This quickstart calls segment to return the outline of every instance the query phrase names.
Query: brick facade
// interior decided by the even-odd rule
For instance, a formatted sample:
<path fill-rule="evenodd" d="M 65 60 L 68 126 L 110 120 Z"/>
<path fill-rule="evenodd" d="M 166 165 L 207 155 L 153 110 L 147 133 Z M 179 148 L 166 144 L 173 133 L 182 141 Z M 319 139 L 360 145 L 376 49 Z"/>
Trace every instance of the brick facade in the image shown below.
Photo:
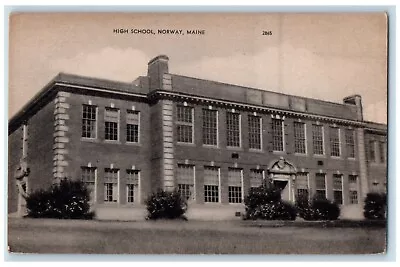
<path fill-rule="evenodd" d="M 350 205 L 349 175 L 357 176 L 357 191 L 359 204 L 368 191 L 384 191 L 386 187 L 386 159 L 382 163 L 380 149 L 386 149 L 386 126 L 363 121 L 361 96 L 346 97 L 343 104 L 322 101 L 176 75 L 168 73 L 168 57 L 159 56 L 149 62 L 148 76 L 138 78 L 132 83 L 123 83 L 63 74 L 58 75 L 42 92 L 9 122 L 9 185 L 8 207 L 10 213 L 17 211 L 17 194 L 13 173 L 21 159 L 22 126 L 25 122 L 29 126 L 28 149 L 28 164 L 31 170 L 29 181 L 31 191 L 48 186 L 62 178 L 81 179 L 83 168 L 96 168 L 96 192 L 93 206 L 98 207 L 127 207 L 141 205 L 149 194 L 160 188 L 171 190 L 178 187 L 177 178 L 177 165 L 192 166 L 194 170 L 193 198 L 188 203 L 203 210 L 204 206 L 243 210 L 243 204 L 229 204 L 229 170 L 240 169 L 242 177 L 242 192 L 246 195 L 250 187 L 250 175 L 253 170 L 264 170 L 263 178 L 293 177 L 293 173 L 274 174 L 270 168 L 278 161 L 293 166 L 296 173 L 307 173 L 310 197 L 316 192 L 315 176 L 319 173 L 325 174 L 326 198 L 333 200 L 335 187 L 333 175 L 342 175 L 342 200 L 344 206 Z M 219 203 L 205 203 L 205 170 L 209 166 L 219 167 Z M 178 142 L 177 106 L 189 107 L 192 111 L 191 127 L 193 142 Z M 217 111 L 217 142 L 216 146 L 204 145 L 203 136 L 203 110 Z M 240 147 L 228 147 L 227 112 L 239 113 Z M 251 149 L 249 142 L 249 116 L 260 118 L 260 149 Z M 117 140 L 106 140 L 106 112 L 109 108 L 117 113 Z M 93 106 L 93 138 L 83 137 L 83 105 Z M 282 121 L 283 151 L 273 151 L 273 137 L 272 128 L 273 118 Z M 128 114 L 133 111 L 138 115 L 138 142 L 127 141 Z M 296 153 L 294 123 L 303 123 L 306 153 Z M 139 194 L 134 203 L 128 203 L 128 176 L 132 171 L 139 173 L 139 180 L 135 194 Z M 322 127 L 323 145 L 323 155 L 315 155 L 313 147 L 313 124 Z M 340 157 L 331 156 L 331 127 L 338 129 Z M 116 170 L 118 174 L 117 186 L 111 190 L 105 189 L 106 173 L 110 170 Z M 354 131 L 354 158 L 348 158 L 346 130 Z M 375 160 L 368 159 L 370 141 L 376 141 Z M 294 190 L 289 194 L 296 194 L 295 178 L 290 178 L 289 183 Z"/>

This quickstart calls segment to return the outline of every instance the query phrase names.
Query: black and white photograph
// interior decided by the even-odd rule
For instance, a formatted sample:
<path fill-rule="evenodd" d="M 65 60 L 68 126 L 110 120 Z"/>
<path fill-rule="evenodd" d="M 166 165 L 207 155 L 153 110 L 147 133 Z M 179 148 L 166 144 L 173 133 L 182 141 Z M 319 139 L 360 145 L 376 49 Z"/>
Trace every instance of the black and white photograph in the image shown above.
<path fill-rule="evenodd" d="M 69 12 L 13 12 L 9 18 L 8 63 L 8 138 L 7 238 L 8 254 L 34 254 L 225 255 L 243 254 L 264 255 L 381 255 L 387 253 L 388 183 L 388 15 L 384 12 L 304 12 L 214 13 L 166 12 L 85 13 Z"/>

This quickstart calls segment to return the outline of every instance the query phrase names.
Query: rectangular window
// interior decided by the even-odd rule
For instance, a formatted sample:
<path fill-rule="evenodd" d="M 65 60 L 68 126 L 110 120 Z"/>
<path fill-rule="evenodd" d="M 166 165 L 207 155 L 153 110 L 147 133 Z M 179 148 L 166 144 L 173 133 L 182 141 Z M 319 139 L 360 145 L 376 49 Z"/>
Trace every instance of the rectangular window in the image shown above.
<path fill-rule="evenodd" d="M 96 203 L 96 168 L 94 167 L 88 167 L 85 166 L 81 167 L 81 179 L 82 181 L 90 191 L 90 202 L 94 203 L 95 201 Z"/>
<path fill-rule="evenodd" d="M 82 114 L 82 137 L 87 138 L 96 138 L 96 124 L 97 108 L 96 106 L 88 105 L 83 105 Z"/>
<path fill-rule="evenodd" d="M 343 205 L 343 201 L 342 184 L 342 175 L 338 174 L 334 174 L 333 177 L 333 192 L 334 202 L 341 205 L 342 203 Z"/>
<path fill-rule="evenodd" d="M 119 170 L 117 169 L 106 168 L 105 170 L 104 179 L 104 190 L 105 188 L 104 195 L 104 201 L 107 202 L 118 202 L 118 176 Z"/>
<path fill-rule="evenodd" d="M 242 203 L 242 171 L 241 169 L 233 168 L 229 168 L 228 171 L 228 199 L 229 203 Z"/>
<path fill-rule="evenodd" d="M 205 166 L 204 169 L 204 201 L 207 202 L 219 202 L 219 167 Z"/>
<path fill-rule="evenodd" d="M 240 128 L 240 114 L 236 113 L 228 112 L 226 113 L 227 133 L 227 146 L 234 147 L 240 147 L 241 145 Z"/>
<path fill-rule="evenodd" d="M 325 174 L 320 173 L 316 173 L 315 179 L 316 193 L 316 197 L 320 199 L 325 199 L 326 197 L 326 187 Z"/>
<path fill-rule="evenodd" d="M 346 129 L 345 132 L 346 145 L 347 155 L 348 158 L 355 158 L 355 133 L 353 129 Z"/>
<path fill-rule="evenodd" d="M 253 188 L 259 187 L 262 185 L 264 178 L 264 171 L 259 169 L 251 169 L 250 172 L 250 187 Z"/>
<path fill-rule="evenodd" d="M 331 156 L 338 157 L 340 157 L 340 129 L 336 127 L 332 127 L 328 128 L 330 129 L 330 140 Z"/>
<path fill-rule="evenodd" d="M 295 146 L 295 153 L 306 154 L 306 140 L 305 127 L 305 123 L 299 122 L 294 122 L 294 132 L 295 142 L 294 140 Z"/>
<path fill-rule="evenodd" d="M 248 118 L 249 138 L 249 148 L 252 149 L 262 149 L 262 133 L 261 128 L 262 122 L 261 117 L 252 115 L 249 115 Z"/>
<path fill-rule="evenodd" d="M 176 124 L 177 138 L 177 142 L 188 143 L 193 143 L 193 126 L 194 122 L 193 117 L 193 107 L 181 106 L 177 105 L 177 117 Z"/>
<path fill-rule="evenodd" d="M 109 140 L 118 141 L 118 131 L 119 115 L 119 111 L 118 109 L 110 108 L 106 108 L 104 117 L 105 123 L 105 140 Z"/>
<path fill-rule="evenodd" d="M 308 178 L 308 174 L 306 173 L 298 173 L 295 181 L 297 192 L 297 199 L 303 199 L 308 200 L 309 198 L 309 193 Z"/>
<path fill-rule="evenodd" d="M 218 118 L 217 120 L 218 112 L 215 110 L 211 110 L 203 109 L 202 116 L 203 114 L 203 144 L 208 145 L 212 145 L 217 146 L 218 144 L 218 135 L 217 137 L 218 131 L 217 132 L 218 125 Z"/>
<path fill-rule="evenodd" d="M 127 124 L 126 131 L 126 141 L 128 142 L 139 143 L 139 137 L 140 129 L 139 131 L 140 123 L 140 112 L 138 111 L 131 110 L 127 110 L 126 119 L 126 126 Z"/>
<path fill-rule="evenodd" d="M 192 199 L 194 199 L 194 167 L 193 165 L 179 164 L 178 163 L 177 174 L 177 179 L 178 189 L 182 197 L 183 198 L 187 200 Z"/>
<path fill-rule="evenodd" d="M 138 202 L 139 198 L 139 178 L 140 172 L 139 170 L 135 170 L 130 169 L 126 170 L 126 183 L 127 189 L 126 187 L 127 193 L 127 203 L 131 203 Z"/>
<path fill-rule="evenodd" d="M 370 141 L 369 144 L 369 157 L 370 161 L 375 162 L 375 141 Z"/>
<path fill-rule="evenodd" d="M 348 176 L 349 192 L 349 203 L 352 204 L 358 204 L 358 177 L 355 175 L 350 175 Z"/>
<path fill-rule="evenodd" d="M 379 142 L 379 149 L 380 161 L 381 163 L 385 163 L 386 161 L 386 143 L 384 142 Z"/>
<path fill-rule="evenodd" d="M 272 127 L 273 147 L 273 151 L 284 151 L 283 140 L 283 120 L 274 118 L 272 120 Z"/>
<path fill-rule="evenodd" d="M 315 155 L 324 155 L 324 145 L 323 130 L 323 126 L 321 125 L 312 125 L 312 129 L 313 145 L 313 151 Z"/>

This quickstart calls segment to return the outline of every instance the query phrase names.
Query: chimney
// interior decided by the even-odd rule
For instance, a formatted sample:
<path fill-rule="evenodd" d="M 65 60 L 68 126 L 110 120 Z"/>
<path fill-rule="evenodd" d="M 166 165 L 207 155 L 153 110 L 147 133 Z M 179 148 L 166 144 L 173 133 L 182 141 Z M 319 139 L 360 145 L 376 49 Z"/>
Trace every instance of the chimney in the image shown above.
<path fill-rule="evenodd" d="M 156 57 L 149 61 L 148 66 L 148 74 L 147 74 L 149 78 L 150 91 L 153 90 L 161 89 L 162 87 L 163 78 L 163 74 L 168 73 L 168 62 L 169 58 L 165 55 L 160 55 Z"/>
<path fill-rule="evenodd" d="M 343 100 L 344 104 L 346 104 L 355 105 L 357 108 L 357 120 L 363 121 L 363 115 L 362 100 L 360 95 L 350 95 L 352 96 L 345 97 Z"/>

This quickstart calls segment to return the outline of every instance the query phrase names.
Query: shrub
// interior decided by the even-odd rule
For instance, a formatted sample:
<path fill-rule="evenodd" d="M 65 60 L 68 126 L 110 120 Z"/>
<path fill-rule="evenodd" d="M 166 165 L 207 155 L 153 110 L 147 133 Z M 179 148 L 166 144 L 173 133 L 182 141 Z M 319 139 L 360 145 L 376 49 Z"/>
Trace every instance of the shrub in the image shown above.
<path fill-rule="evenodd" d="M 337 220 L 340 215 L 340 209 L 338 204 L 330 201 L 324 198 L 323 199 L 319 198 L 314 198 L 311 202 L 306 199 L 301 199 L 297 200 L 296 204 L 298 212 L 300 217 L 306 220 Z"/>
<path fill-rule="evenodd" d="M 257 188 L 251 188 L 249 192 L 248 196 L 246 196 L 244 201 L 246 208 L 246 213 L 243 219 L 250 219 L 254 220 L 258 219 L 271 220 L 295 220 L 297 212 L 295 207 L 289 203 L 285 202 L 281 200 L 281 190 L 274 187 L 261 186 Z"/>
<path fill-rule="evenodd" d="M 317 220 L 337 220 L 340 215 L 340 209 L 338 204 L 334 202 L 332 202 L 326 199 L 314 199 L 312 202 L 311 206 L 312 210 L 314 210 L 315 214 L 313 215 L 315 216 Z"/>
<path fill-rule="evenodd" d="M 159 190 L 159 191 L 151 195 L 145 202 L 147 207 L 148 214 L 147 219 L 153 219 L 151 220 L 162 219 L 175 219 L 180 218 L 187 219 L 183 215 L 187 210 L 187 204 L 185 199 L 183 199 L 178 191 L 168 192 L 163 190 Z"/>
<path fill-rule="evenodd" d="M 386 213 L 387 201 L 386 194 L 382 193 L 383 194 L 375 193 L 368 193 L 365 199 L 364 204 L 364 217 L 367 219 L 373 219 L 371 220 L 380 219 L 385 219 L 386 217 Z"/>
<path fill-rule="evenodd" d="M 296 206 L 298 213 L 299 217 L 300 217 L 306 220 L 316 220 L 315 217 L 315 213 L 313 209 L 311 208 L 311 204 L 307 197 L 303 197 L 296 200 Z"/>
<path fill-rule="evenodd" d="M 58 183 L 45 190 L 41 189 L 32 193 L 27 197 L 26 202 L 28 214 L 27 217 L 40 218 L 76 219 L 91 219 L 94 217 L 94 213 L 90 211 L 89 199 L 90 200 L 89 191 L 83 182 L 79 181 L 72 181 L 65 178 Z"/>

